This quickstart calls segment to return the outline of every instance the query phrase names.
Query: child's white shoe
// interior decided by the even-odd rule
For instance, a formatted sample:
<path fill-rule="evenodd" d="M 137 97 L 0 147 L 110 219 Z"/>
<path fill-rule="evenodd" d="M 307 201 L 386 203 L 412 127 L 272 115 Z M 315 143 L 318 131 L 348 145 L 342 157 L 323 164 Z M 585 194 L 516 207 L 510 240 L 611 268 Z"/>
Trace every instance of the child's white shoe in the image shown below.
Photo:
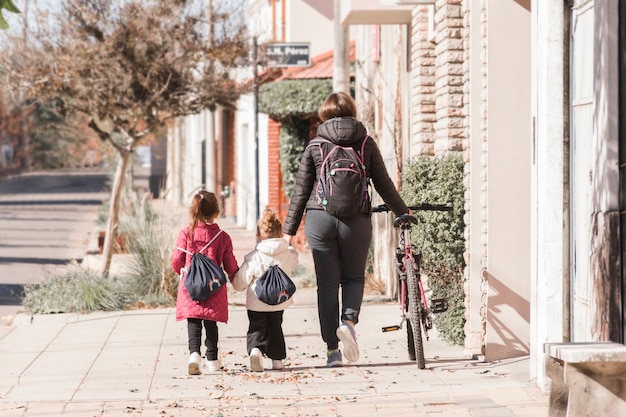
<path fill-rule="evenodd" d="M 189 375 L 198 375 L 201 373 L 200 370 L 201 357 L 199 353 L 198 352 L 194 352 L 190 354 L 188 362 L 188 371 Z"/>
<path fill-rule="evenodd" d="M 208 371 L 213 372 L 221 370 L 222 367 L 221 362 L 218 358 L 217 360 L 208 360 L 207 359 L 206 364 Z"/>
<path fill-rule="evenodd" d="M 250 367 L 251 371 L 256 372 L 260 372 L 264 371 L 264 367 L 262 362 L 263 360 L 263 355 L 261 351 L 257 348 L 253 348 L 250 353 Z"/>
<path fill-rule="evenodd" d="M 285 366 L 282 360 L 272 360 L 272 369 L 275 370 L 281 370 L 285 368 Z"/>

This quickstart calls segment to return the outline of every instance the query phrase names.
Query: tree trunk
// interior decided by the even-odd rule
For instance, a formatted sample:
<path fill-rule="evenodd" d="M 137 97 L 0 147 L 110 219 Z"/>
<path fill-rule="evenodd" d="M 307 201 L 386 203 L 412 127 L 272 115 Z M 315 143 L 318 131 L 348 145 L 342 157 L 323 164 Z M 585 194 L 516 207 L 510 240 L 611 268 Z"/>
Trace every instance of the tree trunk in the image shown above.
<path fill-rule="evenodd" d="M 119 223 L 120 201 L 121 201 L 125 175 L 131 153 L 130 151 L 122 149 L 119 152 L 119 157 L 111 192 L 111 196 L 107 226 L 103 250 L 103 256 L 102 275 L 104 278 L 108 277 L 110 269 L 113 252 L 113 247 L 117 234 Z"/>

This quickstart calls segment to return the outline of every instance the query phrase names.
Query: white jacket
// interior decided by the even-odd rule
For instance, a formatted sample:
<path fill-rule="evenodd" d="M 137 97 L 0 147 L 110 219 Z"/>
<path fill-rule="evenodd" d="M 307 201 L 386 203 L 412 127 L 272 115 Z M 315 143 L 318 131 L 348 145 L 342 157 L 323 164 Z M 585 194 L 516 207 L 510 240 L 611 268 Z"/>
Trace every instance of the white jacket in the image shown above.
<path fill-rule="evenodd" d="M 290 277 L 293 270 L 298 263 L 298 252 L 282 238 L 270 238 L 261 241 L 256 245 L 256 249 L 245 255 L 244 262 L 240 267 L 235 276 L 232 282 L 233 287 L 238 291 L 246 290 L 246 308 L 253 311 L 266 312 L 283 310 L 294 303 L 292 298 L 278 305 L 269 305 L 259 300 L 253 289 L 255 280 L 259 277 L 272 265 L 278 265 Z"/>

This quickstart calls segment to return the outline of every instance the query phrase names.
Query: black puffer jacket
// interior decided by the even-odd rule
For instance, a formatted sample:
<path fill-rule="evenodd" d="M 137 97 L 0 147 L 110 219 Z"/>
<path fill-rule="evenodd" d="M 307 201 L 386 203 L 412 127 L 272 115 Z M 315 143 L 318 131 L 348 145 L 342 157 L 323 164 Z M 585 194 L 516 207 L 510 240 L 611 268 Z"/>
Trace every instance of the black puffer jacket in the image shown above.
<path fill-rule="evenodd" d="M 315 189 L 322 162 L 319 150 L 316 146 L 309 146 L 304 151 L 296 178 L 296 183 L 291 196 L 290 206 L 283 227 L 284 234 L 295 235 L 303 216 L 304 211 L 315 209 L 322 210 L 321 205 L 315 199 Z M 371 139 L 366 142 L 364 153 L 364 160 L 367 172 L 375 189 L 389 207 L 397 216 L 408 212 L 408 208 L 400 196 L 387 171 L 379 150 L 375 142 Z M 330 119 L 318 126 L 317 136 L 327 139 L 341 146 L 360 146 L 360 140 L 368 133 L 360 121 L 350 117 Z"/>

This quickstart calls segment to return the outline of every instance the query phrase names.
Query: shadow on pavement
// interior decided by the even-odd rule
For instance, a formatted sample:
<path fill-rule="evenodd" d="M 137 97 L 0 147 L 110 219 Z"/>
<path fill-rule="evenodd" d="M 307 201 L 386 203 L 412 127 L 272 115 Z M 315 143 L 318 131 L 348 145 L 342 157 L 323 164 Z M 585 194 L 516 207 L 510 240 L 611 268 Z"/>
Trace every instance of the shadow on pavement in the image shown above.
<path fill-rule="evenodd" d="M 80 264 L 83 258 L 77 259 L 65 259 L 45 258 L 11 257 L 0 257 L 0 264 L 5 263 L 11 263 L 34 264 L 43 264 L 62 265 L 66 265 L 74 260 Z"/>
<path fill-rule="evenodd" d="M 22 299 L 24 292 L 24 286 L 20 284 L 0 284 L 0 305 L 21 305 Z"/>

